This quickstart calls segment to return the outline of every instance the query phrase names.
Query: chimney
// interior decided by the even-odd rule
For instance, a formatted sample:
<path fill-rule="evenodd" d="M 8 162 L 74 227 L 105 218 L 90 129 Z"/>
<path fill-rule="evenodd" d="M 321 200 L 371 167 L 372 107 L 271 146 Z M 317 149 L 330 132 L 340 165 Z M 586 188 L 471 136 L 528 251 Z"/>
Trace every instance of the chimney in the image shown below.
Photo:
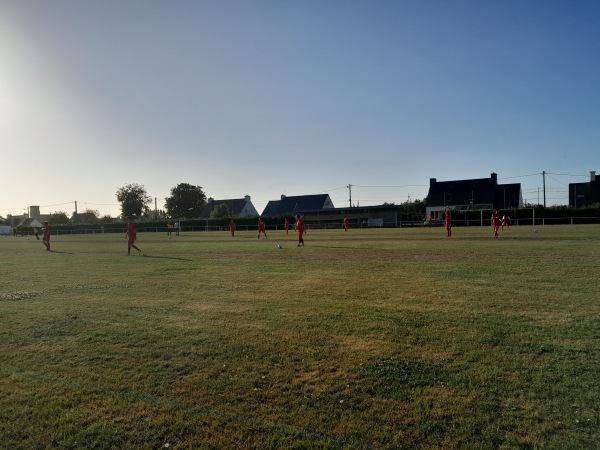
<path fill-rule="evenodd" d="M 209 196 L 207 203 L 209 203 L 209 204 L 213 202 L 214 200 L 214 198 L 210 197 Z"/>
<path fill-rule="evenodd" d="M 30 206 L 29 209 L 29 218 L 34 218 L 39 219 L 40 217 L 40 207 L 38 206 Z"/>
<path fill-rule="evenodd" d="M 595 182 L 596 180 L 596 172 L 594 171 L 590 171 L 590 180 L 591 182 Z"/>
<path fill-rule="evenodd" d="M 246 202 L 250 202 L 251 201 L 251 197 L 249 195 L 245 195 L 244 199 L 245 199 Z"/>
<path fill-rule="evenodd" d="M 497 174 L 493 172 L 491 174 L 491 179 L 494 184 L 497 184 Z"/>
<path fill-rule="evenodd" d="M 286 197 L 283 193 L 281 196 L 281 200 L 284 200 Z"/>
<path fill-rule="evenodd" d="M 430 187 L 431 187 L 436 184 L 437 181 L 436 178 L 430 178 Z"/>

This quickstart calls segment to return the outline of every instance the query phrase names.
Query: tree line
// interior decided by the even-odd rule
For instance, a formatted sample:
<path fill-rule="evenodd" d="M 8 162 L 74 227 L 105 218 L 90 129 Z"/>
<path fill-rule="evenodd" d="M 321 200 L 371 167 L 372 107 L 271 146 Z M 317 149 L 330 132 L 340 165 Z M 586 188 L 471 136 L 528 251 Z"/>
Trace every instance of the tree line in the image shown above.
<path fill-rule="evenodd" d="M 130 216 L 152 218 L 156 219 L 165 218 L 177 218 L 186 219 L 199 217 L 202 209 L 207 204 L 207 198 L 201 186 L 197 186 L 186 183 L 181 183 L 170 190 L 170 196 L 164 199 L 164 210 L 156 208 L 152 211 L 152 198 L 147 193 L 144 186 L 136 184 L 129 184 L 118 189 L 115 195 L 121 206 L 121 216 L 124 218 Z M 218 205 L 210 216 L 215 218 L 226 217 L 231 214 L 226 205 Z"/>

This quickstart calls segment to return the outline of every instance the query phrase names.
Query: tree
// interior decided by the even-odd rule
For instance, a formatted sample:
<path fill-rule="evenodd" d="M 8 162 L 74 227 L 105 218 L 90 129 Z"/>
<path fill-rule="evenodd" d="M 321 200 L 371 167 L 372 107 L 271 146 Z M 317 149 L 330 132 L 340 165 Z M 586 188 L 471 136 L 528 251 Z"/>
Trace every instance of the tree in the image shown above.
<path fill-rule="evenodd" d="M 400 205 L 403 211 L 411 220 L 415 221 L 419 221 L 424 219 L 426 214 L 426 206 L 427 198 L 422 200 L 416 199 L 413 201 L 408 200 L 404 202 Z"/>
<path fill-rule="evenodd" d="M 167 210 L 159 209 L 158 210 L 154 212 L 154 216 L 155 220 L 162 219 L 168 219 L 169 217 L 169 216 L 166 211 Z"/>
<path fill-rule="evenodd" d="M 66 212 L 58 211 L 59 212 L 55 212 L 51 213 L 48 219 L 49 224 L 56 224 L 54 225 L 66 224 L 69 220 L 67 215 Z"/>
<path fill-rule="evenodd" d="M 99 212 L 98 210 L 90 209 L 89 208 L 84 211 L 84 214 L 90 214 L 97 218 L 100 216 Z"/>
<path fill-rule="evenodd" d="M 143 186 L 136 184 L 130 184 L 118 189 L 116 193 L 117 198 L 121 205 L 122 218 L 129 216 L 142 216 L 142 213 L 149 210 L 147 205 L 151 203 L 152 199 L 147 193 Z"/>
<path fill-rule="evenodd" d="M 232 214 L 226 204 L 219 204 L 214 206 L 214 208 L 210 215 L 211 218 L 219 219 L 231 217 L 233 215 Z"/>
<path fill-rule="evenodd" d="M 182 183 L 171 189 L 171 196 L 166 198 L 165 199 L 165 207 L 169 216 L 173 218 L 190 218 L 199 217 L 201 209 L 206 203 L 206 197 L 200 186 L 194 186 L 186 183 Z"/>

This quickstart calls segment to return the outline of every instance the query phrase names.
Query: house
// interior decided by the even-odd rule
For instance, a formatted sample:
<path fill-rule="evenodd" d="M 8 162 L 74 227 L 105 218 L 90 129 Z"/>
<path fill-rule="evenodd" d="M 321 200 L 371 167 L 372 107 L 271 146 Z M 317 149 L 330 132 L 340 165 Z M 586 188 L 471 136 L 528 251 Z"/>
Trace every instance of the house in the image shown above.
<path fill-rule="evenodd" d="M 439 182 L 434 178 L 430 178 L 430 186 L 426 204 L 426 215 L 438 219 L 442 218 L 443 211 L 448 210 L 462 211 L 467 210 L 497 210 L 519 208 L 523 206 L 521 187 L 520 183 L 508 184 L 497 184 L 497 173 L 492 173 L 490 178 Z"/>
<path fill-rule="evenodd" d="M 7 224 L 12 227 L 17 227 L 19 223 L 28 218 L 28 215 L 24 213 L 24 214 L 18 216 L 14 216 L 10 214 L 7 215 L 6 220 L 6 224 Z"/>
<path fill-rule="evenodd" d="M 25 227 L 25 228 L 29 227 L 36 228 L 41 228 L 43 227 L 43 223 L 39 220 L 36 218 L 24 218 L 17 226 L 17 228 Z"/>
<path fill-rule="evenodd" d="M 43 227 L 43 222 L 49 220 L 50 215 L 46 214 L 40 214 L 40 206 L 29 206 L 29 214 L 23 214 L 23 215 L 17 224 L 17 228 L 24 227 L 28 227 L 39 228 Z"/>
<path fill-rule="evenodd" d="M 595 203 L 600 203 L 600 181 L 597 180 L 595 171 L 590 171 L 590 181 L 585 183 L 569 183 L 569 207 L 578 208 L 591 205 Z"/>
<path fill-rule="evenodd" d="M 207 204 L 202 209 L 200 213 L 200 218 L 210 218 L 215 206 L 225 204 L 233 217 L 254 217 L 258 216 L 258 213 L 251 201 L 251 197 L 247 194 L 243 199 L 237 199 L 215 200 L 213 198 L 209 198 Z"/>
<path fill-rule="evenodd" d="M 329 195 L 327 194 L 315 194 L 317 195 L 293 196 L 289 196 L 282 195 L 280 200 L 274 201 L 269 201 L 262 214 L 263 217 L 278 217 L 286 215 L 295 215 L 302 212 L 309 211 L 315 211 L 334 208 L 334 206 Z"/>
<path fill-rule="evenodd" d="M 29 206 L 29 212 L 25 213 L 20 216 L 15 216 L 7 215 L 7 222 L 12 226 L 16 226 L 17 228 L 24 227 L 31 227 L 38 228 L 43 227 L 43 223 L 50 220 L 51 214 L 40 214 L 40 206 Z"/>

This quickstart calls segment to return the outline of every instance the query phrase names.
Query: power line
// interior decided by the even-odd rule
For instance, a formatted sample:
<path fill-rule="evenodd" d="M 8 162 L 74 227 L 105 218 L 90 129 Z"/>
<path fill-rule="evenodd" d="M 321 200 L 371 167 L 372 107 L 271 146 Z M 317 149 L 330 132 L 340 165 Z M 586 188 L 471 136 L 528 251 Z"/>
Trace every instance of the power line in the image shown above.
<path fill-rule="evenodd" d="M 539 173 L 535 173 L 526 175 L 521 175 L 509 177 L 505 177 L 499 178 L 499 180 L 503 180 L 519 178 L 523 178 L 527 177 L 543 175 L 544 171 Z M 564 176 L 573 177 L 582 177 L 586 178 L 590 175 L 582 175 L 566 174 L 562 174 L 545 172 L 546 175 Z"/>
<path fill-rule="evenodd" d="M 586 178 L 590 175 L 580 175 L 562 174 L 550 173 L 546 172 L 546 175 L 564 176 L 575 177 L 584 177 Z"/>
<path fill-rule="evenodd" d="M 532 174 L 515 176 L 511 177 L 507 177 L 499 178 L 501 180 L 513 179 L 518 178 L 523 178 L 527 177 L 536 176 L 542 175 L 541 171 L 540 173 L 536 173 Z"/>
<path fill-rule="evenodd" d="M 50 207 L 61 206 L 75 203 L 75 201 L 70 201 L 72 202 L 67 202 L 63 203 L 48 205 L 40 205 L 40 208 L 45 208 Z"/>
<path fill-rule="evenodd" d="M 120 206 L 120 204 L 108 204 L 104 203 L 98 204 L 100 203 L 96 203 L 78 202 L 84 205 L 101 206 Z"/>
<path fill-rule="evenodd" d="M 418 184 L 404 185 L 385 185 L 379 186 L 359 185 L 353 185 L 355 184 L 351 185 L 354 187 L 367 188 L 396 188 L 417 187 L 428 187 L 429 185 Z"/>

